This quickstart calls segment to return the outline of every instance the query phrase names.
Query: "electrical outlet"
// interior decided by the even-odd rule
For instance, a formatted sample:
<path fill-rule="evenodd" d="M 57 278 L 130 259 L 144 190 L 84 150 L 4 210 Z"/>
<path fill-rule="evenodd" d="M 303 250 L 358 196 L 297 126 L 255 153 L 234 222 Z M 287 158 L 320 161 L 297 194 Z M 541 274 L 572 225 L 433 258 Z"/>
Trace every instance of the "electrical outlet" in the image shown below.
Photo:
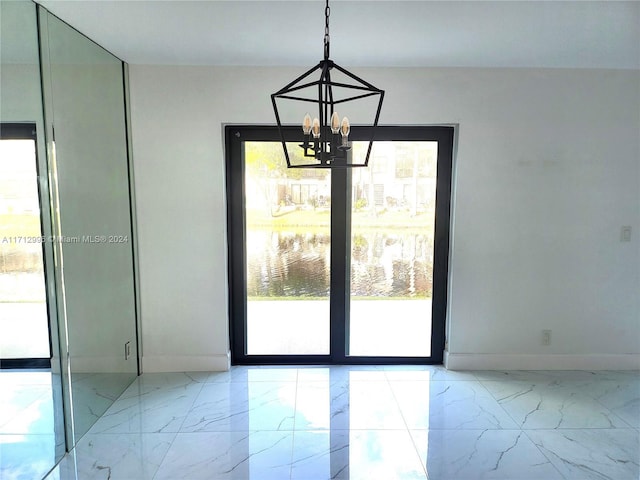
<path fill-rule="evenodd" d="M 631 226 L 622 226 L 621 229 L 621 237 L 620 241 L 623 242 L 630 242 L 631 240 L 631 230 L 632 230 Z"/>
<path fill-rule="evenodd" d="M 131 355 L 131 347 L 130 342 L 126 342 L 125 345 L 125 360 L 127 360 Z"/>
<path fill-rule="evenodd" d="M 550 330 L 543 330 L 542 333 L 542 345 L 549 346 L 551 343 L 551 335 L 552 331 Z"/>

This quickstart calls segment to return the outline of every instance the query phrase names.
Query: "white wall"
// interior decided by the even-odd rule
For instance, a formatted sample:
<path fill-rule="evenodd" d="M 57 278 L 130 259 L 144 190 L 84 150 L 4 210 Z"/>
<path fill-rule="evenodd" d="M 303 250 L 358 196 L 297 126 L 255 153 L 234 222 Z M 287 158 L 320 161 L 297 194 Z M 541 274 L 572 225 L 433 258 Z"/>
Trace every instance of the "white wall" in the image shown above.
<path fill-rule="evenodd" d="M 456 69 L 362 69 L 355 72 L 387 91 L 381 124 L 459 124 L 455 174 L 448 327 L 448 360 L 450 368 L 639 368 L 640 359 L 640 72 L 598 70 Z M 273 123 L 269 95 L 304 69 L 132 66 L 130 72 L 141 276 L 143 363 L 144 371 L 215 369 L 227 366 L 228 340 L 224 163 L 222 128 L 223 123 Z M 620 226 L 633 226 L 632 242 L 620 243 Z M 552 345 L 541 346 L 541 329 L 552 329 Z"/>

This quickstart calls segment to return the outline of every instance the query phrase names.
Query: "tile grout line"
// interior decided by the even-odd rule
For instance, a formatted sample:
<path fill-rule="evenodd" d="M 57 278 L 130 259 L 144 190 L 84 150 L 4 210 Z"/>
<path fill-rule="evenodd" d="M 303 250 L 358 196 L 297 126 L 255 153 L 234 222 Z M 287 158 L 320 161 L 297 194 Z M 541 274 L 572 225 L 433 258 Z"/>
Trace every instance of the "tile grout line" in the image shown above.
<path fill-rule="evenodd" d="M 300 369 L 296 367 L 296 375 L 294 400 L 293 419 L 292 436 L 291 445 L 291 449 L 289 467 L 289 479 L 292 480 L 293 471 L 293 459 L 295 448 L 296 434 L 297 410 L 298 391 L 299 383 Z"/>
<path fill-rule="evenodd" d="M 511 419 L 518 428 L 517 429 L 523 432 L 524 423 L 520 424 L 502 405 L 496 397 L 484 384 L 481 380 L 478 380 L 478 384 L 489 394 L 490 398 L 494 399 L 494 400 L 499 407 L 505 414 L 509 418 Z"/>
<path fill-rule="evenodd" d="M 557 471 L 561 478 L 568 480 L 569 480 L 558 468 L 554 463 L 549 457 L 529 435 L 527 430 L 521 429 L 521 431 L 526 437 L 543 456 L 545 458 L 546 458 L 550 465 Z"/>
<path fill-rule="evenodd" d="M 185 416 L 180 425 L 178 428 L 176 433 L 181 433 L 182 428 L 184 425 L 189 414 L 193 408 L 204 387 L 204 385 L 207 383 L 203 382 L 196 382 L 195 379 L 193 383 L 197 383 L 200 384 L 200 388 L 197 393 L 197 394 L 194 395 L 194 398 L 191 404 L 186 412 Z M 184 372 L 186 376 L 191 379 L 186 373 L 187 372 Z"/>
<path fill-rule="evenodd" d="M 525 429 L 523 424 L 518 428 L 529 440 L 558 473 L 563 479 L 569 479 L 559 469 L 548 455 L 530 436 L 530 432 L 537 431 L 547 431 L 556 432 L 559 430 L 573 430 L 582 432 L 589 430 L 628 430 L 627 428 L 615 427 L 614 426 L 602 428 L 591 428 L 579 427 L 558 429 L 554 428 Z M 478 380 L 511 419 L 512 418 L 517 425 L 518 423 L 500 403 L 498 400 L 483 383 L 492 381 L 500 383 L 500 380 Z M 626 424 L 629 424 L 591 394 L 584 395 L 603 407 L 608 412 L 622 421 Z M 535 387 L 542 385 L 539 382 L 533 381 L 511 379 L 507 382 L 515 381 L 518 382 L 529 383 Z M 560 379 L 555 379 L 563 384 L 572 380 Z"/>
<path fill-rule="evenodd" d="M 177 430 L 177 432 L 166 432 L 169 433 L 174 433 L 173 437 L 167 449 L 164 454 L 160 460 L 156 469 L 151 478 L 151 480 L 154 480 L 157 476 L 167 456 L 183 426 L 188 416 L 196 402 L 202 391 L 207 382 L 197 382 L 185 372 L 182 372 L 189 378 L 190 378 L 196 383 L 200 383 L 200 388 L 198 392 L 194 397 L 192 404 L 186 412 L 183 420 Z M 207 375 L 207 380 L 209 377 Z"/>
<path fill-rule="evenodd" d="M 609 412 L 609 413 L 617 418 L 625 424 L 628 425 L 628 428 L 640 428 L 640 424 L 639 423 L 639 427 L 635 427 L 628 422 L 622 417 L 615 412 L 596 397 L 590 394 L 587 394 L 588 397 L 592 399 L 597 403 L 599 404 Z M 616 380 L 615 380 L 611 382 L 616 382 L 619 387 L 621 382 L 620 382 Z M 615 428 L 623 428 L 621 427 L 612 427 Z"/>
<path fill-rule="evenodd" d="M 584 394 L 580 392 L 576 392 L 601 406 L 609 415 L 613 416 L 628 427 L 617 427 L 612 425 L 605 427 L 565 427 L 562 429 L 582 429 L 586 428 L 621 429 L 636 428 L 628 422 L 614 411 L 591 394 L 588 393 Z M 497 380 L 492 379 L 488 380 L 480 380 L 480 382 L 507 414 L 511 418 L 518 424 L 515 418 L 511 416 L 507 410 L 503 408 L 500 402 L 485 385 L 486 382 L 502 383 L 502 380 Z M 505 382 L 508 383 L 517 382 L 531 384 L 534 388 L 538 387 L 543 388 L 549 386 L 542 383 L 532 381 L 511 379 Z M 571 382 L 578 384 L 582 383 L 584 381 L 580 380 L 554 379 L 553 381 L 562 383 L 562 387 L 564 388 L 566 383 Z M 524 429 L 524 422 L 519 428 Z M 537 430 L 535 427 L 529 430 Z M 550 428 L 541 428 L 545 430 Z M 602 381 L 609 381 L 607 380 L 599 380 Z"/>
<path fill-rule="evenodd" d="M 409 437 L 414 448 L 414 451 L 417 456 L 418 460 L 422 467 L 426 480 L 429 480 L 429 474 L 428 474 L 426 462 L 423 465 L 422 459 L 414 438 L 409 427 L 407 422 L 402 408 L 397 398 L 391 382 L 388 377 L 385 370 L 385 376 L 395 402 L 398 409 L 405 425 L 405 430 L 409 436 Z"/>
<path fill-rule="evenodd" d="M 520 392 L 520 388 L 516 383 L 522 383 L 534 386 L 534 392 L 540 393 L 540 398 L 545 399 L 549 397 L 544 379 L 520 380 L 508 379 L 510 380 L 490 379 L 492 378 L 481 380 L 477 375 L 475 381 L 470 379 L 463 382 L 482 386 L 477 393 L 484 396 L 483 392 L 488 393 L 487 400 L 492 399 L 499 406 L 501 411 L 505 414 L 505 420 L 510 419 L 514 422 L 515 428 L 506 429 L 501 427 L 492 429 L 497 432 L 505 432 L 511 430 L 520 434 L 524 434 L 523 438 L 530 442 L 536 448 L 531 450 L 531 452 L 535 451 L 542 457 L 537 461 L 528 460 L 527 456 L 517 458 L 523 468 L 530 468 L 534 469 L 539 466 L 542 470 L 549 468 L 548 472 L 549 476 L 555 478 L 555 475 L 550 475 L 554 472 L 557 472 L 558 478 L 563 479 L 573 478 L 576 473 L 586 473 L 581 468 L 574 471 L 574 467 L 563 464 L 565 457 L 569 460 L 574 460 L 573 458 L 564 447 L 560 448 L 555 445 L 556 438 L 562 440 L 564 430 L 568 440 L 575 439 L 581 447 L 591 445 L 591 439 L 585 443 L 580 439 L 586 436 L 585 438 L 597 437 L 608 438 L 610 435 L 602 436 L 599 431 L 607 431 L 612 432 L 612 439 L 621 438 L 627 439 L 630 438 L 634 439 L 631 445 L 635 445 L 640 436 L 640 425 L 636 426 L 632 425 L 610 409 L 600 401 L 595 398 L 591 393 L 583 396 L 589 401 L 593 400 L 592 407 L 596 413 L 600 410 L 597 405 L 601 405 L 603 409 L 614 417 L 621 420 L 621 426 L 616 428 L 615 426 L 593 427 L 588 426 L 568 428 L 555 428 L 551 427 L 543 428 L 525 428 L 525 424 L 518 426 L 519 422 L 507 410 L 497 399 L 497 397 L 504 398 L 506 403 L 516 415 L 518 410 L 513 410 L 513 404 L 510 399 L 513 395 L 505 397 L 502 396 L 503 389 L 497 388 L 498 384 L 512 385 L 507 388 L 507 394 L 511 389 L 515 388 L 516 392 Z M 370 424 L 368 421 L 362 424 L 363 428 L 355 429 L 347 427 L 347 436 L 349 432 L 368 431 L 378 434 L 384 432 L 397 431 L 399 433 L 404 428 L 405 435 L 408 434 L 416 452 L 418 460 L 422 465 L 422 470 L 416 468 L 415 470 L 416 474 L 423 478 L 419 473 L 421 470 L 427 480 L 430 478 L 427 466 L 433 452 L 429 452 L 423 464 L 420 452 L 427 453 L 419 448 L 424 433 L 427 433 L 427 441 L 431 432 L 453 430 L 460 432 L 468 430 L 464 428 L 431 428 L 429 419 L 432 412 L 427 403 L 427 423 L 426 427 L 419 427 L 414 430 L 421 434 L 413 437 L 407 418 L 412 419 L 411 413 L 413 412 L 412 406 L 414 401 L 420 404 L 424 404 L 429 401 L 429 396 L 419 395 L 411 394 L 412 390 L 411 385 L 415 380 L 405 379 L 393 380 L 393 371 L 387 371 L 383 370 L 383 374 L 380 378 L 376 377 L 378 384 L 390 389 L 392 394 L 388 401 L 384 403 L 384 410 L 388 415 L 392 409 L 396 408 L 402 419 L 403 427 L 401 427 L 397 421 L 393 423 L 397 428 L 386 429 L 382 428 L 367 429 L 366 425 Z M 196 404 L 200 395 L 202 395 L 202 391 L 206 385 L 214 385 L 206 382 L 197 382 L 192 378 L 193 382 L 200 384 L 200 388 L 194 386 L 194 397 L 191 405 L 186 404 L 187 413 L 179 427 L 177 432 L 165 432 L 164 434 L 170 434 L 167 438 L 168 447 L 162 456 L 156 456 L 157 462 L 150 463 L 145 469 L 145 474 L 144 478 L 148 480 L 158 479 L 162 477 L 162 473 L 171 462 L 167 462 L 167 456 L 170 451 L 176 452 L 175 448 L 177 436 L 184 425 L 189 414 Z M 301 389 L 302 368 L 295 368 L 295 385 L 293 391 L 294 395 L 293 402 L 293 425 L 291 435 L 289 471 L 289 480 L 296 478 L 293 474 L 293 461 L 295 457 L 296 447 L 296 433 L 303 433 L 309 431 L 305 429 L 299 432 L 295 429 L 304 425 L 299 425 L 297 411 L 299 407 L 303 406 L 304 402 L 298 402 L 299 396 Z M 576 386 L 576 381 L 560 379 L 558 381 L 564 386 L 568 381 L 567 391 L 575 391 L 574 393 L 579 395 L 580 391 Z M 112 432 L 97 434 L 105 437 L 109 436 L 126 435 L 145 435 L 149 434 L 154 435 L 159 432 L 120 433 Z M 637 462 L 637 458 L 634 453 L 628 454 L 623 452 L 620 462 L 627 463 L 630 461 Z M 628 387 L 627 380 L 617 380 L 613 381 L 607 381 L 607 385 L 611 382 L 611 385 L 619 384 Z M 268 381 L 280 386 L 292 383 L 283 379 L 276 381 Z M 602 457 L 604 467 L 611 469 L 613 464 L 607 462 L 606 458 Z M 76 453 L 77 449 L 75 448 L 66 455 L 75 455 L 72 460 L 78 460 Z M 584 391 L 594 392 L 598 392 L 602 385 L 595 387 Z M 286 479 L 287 466 L 283 465 L 282 478 Z M 139 392 L 134 397 L 138 401 L 145 396 Z M 415 418 L 418 425 L 422 424 L 422 416 Z M 430 381 L 426 382 L 432 386 L 441 382 L 439 381 Z M 281 450 L 283 459 L 287 453 L 286 445 L 284 445 L 285 450 Z M 304 441 L 300 446 L 304 452 L 307 445 Z M 447 380 L 447 383 L 453 384 L 458 383 L 457 380 Z M 251 382 L 246 379 L 242 382 L 248 386 Z M 631 384 L 631 395 L 633 395 L 633 389 L 635 384 Z M 75 474 L 74 480 L 78 480 L 78 471 Z M 396 438 L 400 439 L 399 436 L 393 435 L 389 438 Z M 347 386 L 350 392 L 349 380 L 347 378 Z M 495 393 L 485 384 L 489 383 Z M 155 471 L 148 467 L 152 467 L 157 464 Z M 403 404 L 399 403 L 399 398 L 403 398 Z M 46 475 L 50 475 L 58 464 Z M 532 438 L 537 438 L 539 443 L 534 442 Z M 273 431 L 286 434 L 286 432 L 275 430 Z M 331 408 L 331 394 L 329 400 L 330 410 Z M 603 440 L 593 440 L 597 444 Z M 528 390 L 525 384 L 522 391 Z M 331 428 L 324 432 L 330 434 Z M 625 471 L 630 471 L 627 464 Z M 538 391 L 537 387 L 541 387 L 542 391 Z M 474 400 L 474 404 L 478 405 L 478 401 Z M 401 408 L 404 404 L 407 408 L 405 409 Z M 199 437 L 193 437 L 194 442 Z M 398 388 L 397 395 L 394 387 Z M 319 448 L 315 444 L 312 448 Z M 105 414 L 104 413 L 98 418 L 102 418 Z M 582 426 L 582 421 L 577 424 Z M 143 456 L 143 460 L 149 457 Z M 547 464 L 551 463 L 551 469 Z M 246 434 L 254 433 L 247 431 Z M 611 477 L 620 478 L 614 475 Z M 496 388 L 492 387 L 496 383 Z M 292 389 L 288 387 L 290 393 Z M 612 391 L 616 391 L 612 386 Z M 552 401 L 552 406 L 556 405 Z M 489 445 L 493 445 L 493 440 Z M 87 449 L 81 447 L 83 451 Z M 262 382 L 256 382 L 257 385 Z M 629 444 L 625 442 L 628 448 Z M 384 378 L 385 382 L 381 382 Z M 375 388 L 371 391 L 375 392 Z M 629 427 L 625 427 L 628 423 Z M 613 461 L 612 457 L 608 457 Z M 432 470 L 432 475 L 435 475 Z M 183 478 L 179 476 L 176 478 Z"/>

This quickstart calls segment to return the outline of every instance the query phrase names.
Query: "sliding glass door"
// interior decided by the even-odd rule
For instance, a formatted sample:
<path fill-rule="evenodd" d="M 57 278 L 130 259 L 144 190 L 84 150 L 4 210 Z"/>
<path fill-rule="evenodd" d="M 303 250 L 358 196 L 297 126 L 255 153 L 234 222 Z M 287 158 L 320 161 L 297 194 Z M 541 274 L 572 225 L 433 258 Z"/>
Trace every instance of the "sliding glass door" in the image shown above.
<path fill-rule="evenodd" d="M 443 353 L 446 294 L 453 127 L 380 127 L 368 167 L 345 170 L 311 169 L 287 169 L 275 127 L 226 127 L 231 342 L 233 363 L 441 363 Z M 352 129 L 352 156 L 366 155 L 367 129 Z M 297 143 L 288 143 L 289 155 L 297 155 Z M 296 129 L 287 130 L 286 135 L 295 135 Z"/>
<path fill-rule="evenodd" d="M 244 142 L 243 162 L 245 169 L 243 188 L 245 193 L 245 243 L 246 253 L 244 269 L 246 288 L 246 355 L 328 355 L 330 339 L 329 316 L 330 299 L 329 295 L 331 235 L 330 228 L 330 172 L 326 170 L 287 169 L 283 158 L 281 142 Z"/>
<path fill-rule="evenodd" d="M 352 198 L 350 214 L 351 226 L 349 356 L 431 357 L 431 337 L 432 325 L 431 310 L 433 294 L 433 265 L 438 141 L 386 141 L 376 143 L 375 153 L 368 169 L 358 169 L 352 173 Z M 354 142 L 354 155 L 363 155 L 367 144 Z"/>

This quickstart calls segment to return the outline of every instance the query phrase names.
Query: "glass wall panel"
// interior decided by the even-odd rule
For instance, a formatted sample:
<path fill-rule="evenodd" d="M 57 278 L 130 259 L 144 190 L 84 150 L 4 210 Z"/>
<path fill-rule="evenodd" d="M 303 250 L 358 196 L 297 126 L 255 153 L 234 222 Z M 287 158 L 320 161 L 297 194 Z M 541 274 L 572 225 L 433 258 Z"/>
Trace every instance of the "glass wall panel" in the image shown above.
<path fill-rule="evenodd" d="M 65 371 L 70 376 L 72 417 L 71 437 L 74 444 L 111 405 L 137 375 L 136 320 L 129 171 L 127 150 L 123 71 L 123 62 L 44 10 L 40 8 L 40 19 L 46 124 L 49 135 L 49 159 L 53 182 L 54 222 L 56 226 L 54 245 L 59 261 L 57 276 L 60 311 L 65 320 L 65 338 L 69 356 Z"/>

